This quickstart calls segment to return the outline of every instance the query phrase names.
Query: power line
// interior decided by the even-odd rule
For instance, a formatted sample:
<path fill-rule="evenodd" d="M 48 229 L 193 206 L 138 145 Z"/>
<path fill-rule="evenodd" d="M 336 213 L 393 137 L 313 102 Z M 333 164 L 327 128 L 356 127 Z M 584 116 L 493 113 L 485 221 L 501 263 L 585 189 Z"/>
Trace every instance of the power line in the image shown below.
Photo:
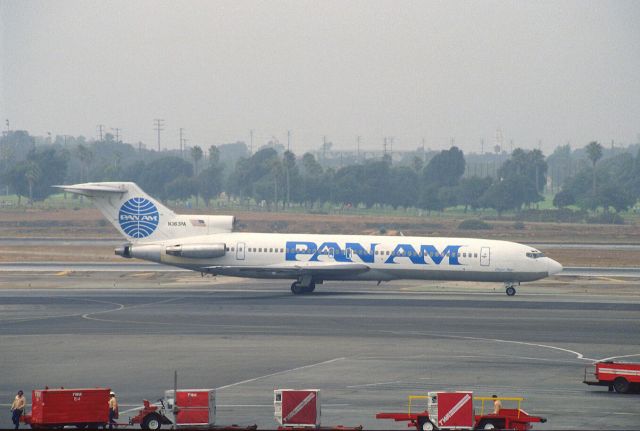
<path fill-rule="evenodd" d="M 184 159 L 184 141 L 185 139 L 183 137 L 184 128 L 179 128 L 179 146 L 182 159 L 183 157 Z"/>
<path fill-rule="evenodd" d="M 164 119 L 154 119 L 155 129 L 157 132 L 157 138 L 158 152 L 162 151 L 161 150 L 161 131 L 165 130 L 163 129 L 164 124 Z"/>

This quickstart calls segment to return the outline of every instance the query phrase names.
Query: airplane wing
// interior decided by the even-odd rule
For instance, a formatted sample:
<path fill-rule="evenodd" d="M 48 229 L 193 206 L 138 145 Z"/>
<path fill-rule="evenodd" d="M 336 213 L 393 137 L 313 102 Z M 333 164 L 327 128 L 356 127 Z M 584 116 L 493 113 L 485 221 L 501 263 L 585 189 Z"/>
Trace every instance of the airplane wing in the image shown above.
<path fill-rule="evenodd" d="M 354 274 L 365 272 L 370 269 L 368 265 L 360 263 L 355 263 L 347 262 L 343 263 L 329 262 L 291 262 L 289 263 L 277 264 L 262 266 L 210 266 L 203 268 L 211 272 L 223 275 L 228 274 L 259 273 L 282 276 L 320 275 L 329 273 Z"/>

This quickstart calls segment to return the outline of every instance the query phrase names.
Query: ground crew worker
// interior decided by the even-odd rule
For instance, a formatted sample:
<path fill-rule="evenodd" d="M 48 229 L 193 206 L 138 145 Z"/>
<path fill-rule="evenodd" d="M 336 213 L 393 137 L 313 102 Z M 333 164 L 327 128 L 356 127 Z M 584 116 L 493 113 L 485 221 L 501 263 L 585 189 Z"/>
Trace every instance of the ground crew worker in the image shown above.
<path fill-rule="evenodd" d="M 19 428 L 19 424 L 20 418 L 23 414 L 26 402 L 22 390 L 19 390 L 11 406 L 12 416 L 12 421 L 14 425 L 16 430 Z"/>
<path fill-rule="evenodd" d="M 108 404 L 109 406 L 109 429 L 113 429 L 113 425 L 115 424 L 117 426 L 115 419 L 119 418 L 118 417 L 118 405 L 116 397 L 114 391 L 110 392 L 110 396 Z"/>
<path fill-rule="evenodd" d="M 494 400 L 494 407 L 493 414 L 498 414 L 502 407 L 502 403 L 501 402 L 497 397 L 498 396 L 494 394 L 492 397 Z"/>

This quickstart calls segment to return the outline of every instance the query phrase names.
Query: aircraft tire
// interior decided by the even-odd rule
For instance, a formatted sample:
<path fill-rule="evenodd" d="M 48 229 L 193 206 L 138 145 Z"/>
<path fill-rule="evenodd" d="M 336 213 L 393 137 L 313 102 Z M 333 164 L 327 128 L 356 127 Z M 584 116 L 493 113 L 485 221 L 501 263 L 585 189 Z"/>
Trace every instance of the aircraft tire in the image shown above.
<path fill-rule="evenodd" d="M 310 282 L 312 283 L 304 289 L 304 293 L 311 293 L 315 290 L 316 284 L 314 282 Z"/>
<path fill-rule="evenodd" d="M 297 282 L 292 283 L 291 288 L 292 293 L 296 295 L 302 294 L 305 293 L 305 289 L 300 283 L 296 281 Z"/>
<path fill-rule="evenodd" d="M 506 288 L 506 292 L 507 296 L 514 296 L 516 293 L 516 289 L 512 286 L 510 286 Z"/>

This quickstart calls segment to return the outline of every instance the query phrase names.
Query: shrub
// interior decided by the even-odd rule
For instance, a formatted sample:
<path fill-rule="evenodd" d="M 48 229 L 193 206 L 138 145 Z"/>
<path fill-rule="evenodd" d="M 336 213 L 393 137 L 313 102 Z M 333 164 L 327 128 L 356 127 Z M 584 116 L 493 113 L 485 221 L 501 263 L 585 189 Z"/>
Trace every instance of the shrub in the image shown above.
<path fill-rule="evenodd" d="M 513 228 L 517 230 L 524 230 L 525 228 L 525 224 L 521 221 L 517 221 L 513 224 Z"/>
<path fill-rule="evenodd" d="M 621 225 L 626 224 L 624 220 L 619 214 L 610 212 L 606 212 L 592 216 L 586 217 L 586 222 L 590 224 L 612 224 Z"/>
<path fill-rule="evenodd" d="M 482 220 L 478 219 L 468 219 L 463 221 L 458 225 L 458 229 L 469 230 L 487 230 L 492 229 L 492 225 L 489 224 Z"/>

